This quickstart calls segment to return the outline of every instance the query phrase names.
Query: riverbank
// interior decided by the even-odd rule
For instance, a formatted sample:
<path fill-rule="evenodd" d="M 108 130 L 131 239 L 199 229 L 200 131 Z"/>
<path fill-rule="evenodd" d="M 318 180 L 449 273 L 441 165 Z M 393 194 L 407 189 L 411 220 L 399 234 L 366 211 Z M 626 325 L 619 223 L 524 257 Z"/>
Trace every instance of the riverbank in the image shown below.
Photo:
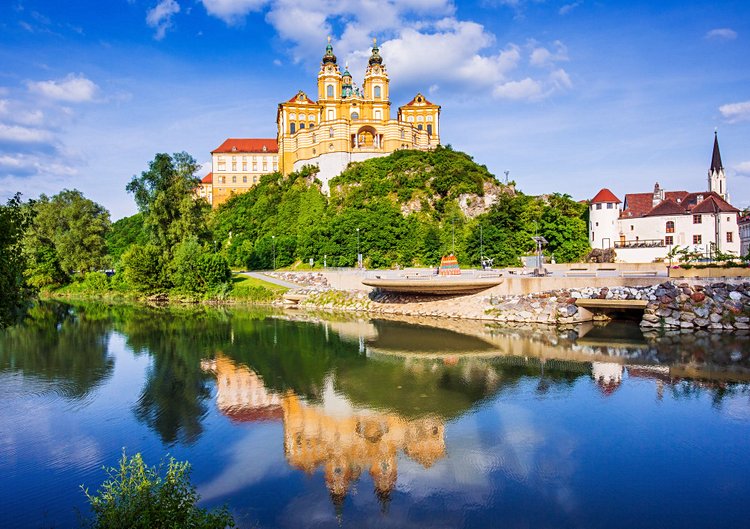
<path fill-rule="evenodd" d="M 283 273 L 284 280 L 304 285 L 286 294 L 288 298 L 297 301 L 299 307 L 308 310 L 334 310 L 402 316 L 428 316 L 444 318 L 492 321 L 509 325 L 520 324 L 573 325 L 592 320 L 608 320 L 617 309 L 590 310 L 579 306 L 580 300 L 634 301 L 627 310 L 630 317 L 639 319 L 642 328 L 700 330 L 730 330 L 744 332 L 750 330 L 750 283 L 741 279 L 662 281 L 656 284 L 633 285 L 588 286 L 544 289 L 545 278 L 537 278 L 541 291 L 526 294 L 504 295 L 508 287 L 501 285 L 473 295 L 451 296 L 404 295 L 374 290 L 357 289 L 341 290 L 332 289 L 323 274 L 299 274 Z M 637 282 L 637 278 L 628 278 L 627 283 Z M 552 288 L 556 282 L 551 278 L 548 283 Z"/>

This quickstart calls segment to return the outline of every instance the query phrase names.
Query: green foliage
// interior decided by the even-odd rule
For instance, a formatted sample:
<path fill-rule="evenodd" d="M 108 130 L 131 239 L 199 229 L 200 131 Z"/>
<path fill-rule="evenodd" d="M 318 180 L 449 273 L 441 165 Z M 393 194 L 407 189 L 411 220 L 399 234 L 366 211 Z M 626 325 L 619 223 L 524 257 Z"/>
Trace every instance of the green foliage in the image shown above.
<path fill-rule="evenodd" d="M 121 264 L 123 277 L 126 283 L 134 290 L 148 293 L 162 289 L 167 282 L 166 275 L 163 264 L 162 254 L 159 249 L 154 245 L 149 243 L 145 245 L 132 245 L 121 257 Z"/>
<path fill-rule="evenodd" d="M 10 324 L 21 314 L 31 294 L 24 275 L 26 264 L 25 256 L 22 252 L 22 243 L 24 234 L 31 222 L 32 211 L 21 204 L 20 195 L 16 195 L 7 201 L 6 205 L 0 205 L 0 327 Z"/>
<path fill-rule="evenodd" d="M 225 258 L 202 247 L 196 238 L 189 238 L 177 245 L 171 265 L 171 279 L 175 288 L 182 292 L 203 294 L 231 280 L 231 271 Z"/>
<path fill-rule="evenodd" d="M 197 507 L 199 496 L 189 479 L 190 465 L 186 462 L 179 462 L 170 457 L 165 471 L 163 462 L 159 468 L 146 466 L 139 452 L 129 459 L 124 452 L 117 468 L 113 467 L 106 469 L 108 478 L 94 496 L 84 489 L 94 515 L 91 527 L 99 529 L 117 528 L 144 529 L 176 528 L 213 529 L 221 529 L 235 526 L 234 520 L 226 508 L 214 511 L 210 511 Z"/>
<path fill-rule="evenodd" d="M 144 227 L 144 218 L 142 213 L 135 213 L 137 214 L 119 220 L 112 224 L 110 232 L 107 235 L 107 246 L 109 254 L 112 258 L 113 262 L 117 262 L 127 248 L 133 244 L 145 245 L 149 240 L 149 236 Z"/>
<path fill-rule="evenodd" d="M 66 189 L 50 198 L 45 195 L 31 205 L 34 211 L 34 220 L 25 240 L 26 253 L 31 259 L 31 275 L 37 285 L 53 284 L 65 279 L 58 271 L 68 274 L 105 268 L 110 263 L 107 257 L 106 236 L 110 228 L 109 212 L 98 204 L 84 197 L 80 191 Z"/>

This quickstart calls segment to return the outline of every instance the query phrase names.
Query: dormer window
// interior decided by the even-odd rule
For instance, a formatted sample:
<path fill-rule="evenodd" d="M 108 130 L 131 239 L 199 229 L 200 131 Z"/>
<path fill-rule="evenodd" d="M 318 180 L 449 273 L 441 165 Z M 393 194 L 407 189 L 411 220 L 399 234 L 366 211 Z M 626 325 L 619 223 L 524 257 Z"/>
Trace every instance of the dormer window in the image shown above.
<path fill-rule="evenodd" d="M 703 201 L 704 197 L 702 194 L 698 194 L 700 195 L 697 195 L 697 199 L 696 199 L 698 203 Z"/>

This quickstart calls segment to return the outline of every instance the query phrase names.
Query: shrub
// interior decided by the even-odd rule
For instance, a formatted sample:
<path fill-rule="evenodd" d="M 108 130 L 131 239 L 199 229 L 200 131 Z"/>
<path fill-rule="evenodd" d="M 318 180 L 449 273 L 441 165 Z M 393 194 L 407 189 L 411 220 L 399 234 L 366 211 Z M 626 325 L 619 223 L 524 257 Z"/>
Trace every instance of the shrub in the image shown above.
<path fill-rule="evenodd" d="M 163 271 L 161 254 L 158 248 L 154 244 L 140 245 L 134 244 L 123 254 L 120 262 L 123 269 L 124 279 L 133 289 L 143 291 L 152 291 L 164 287 Z"/>
<path fill-rule="evenodd" d="M 82 487 L 89 501 L 95 518 L 90 522 L 90 527 L 105 529 L 109 528 L 152 529 L 186 527 L 199 529 L 204 528 L 217 529 L 236 526 L 226 507 L 211 512 L 196 506 L 199 498 L 195 488 L 189 481 L 190 465 L 186 462 L 179 462 L 170 457 L 164 474 L 164 461 L 158 468 L 146 466 L 139 452 L 129 459 L 124 452 L 117 468 L 113 467 L 106 469 L 108 478 L 102 485 L 95 495 L 90 495 L 87 488 Z"/>

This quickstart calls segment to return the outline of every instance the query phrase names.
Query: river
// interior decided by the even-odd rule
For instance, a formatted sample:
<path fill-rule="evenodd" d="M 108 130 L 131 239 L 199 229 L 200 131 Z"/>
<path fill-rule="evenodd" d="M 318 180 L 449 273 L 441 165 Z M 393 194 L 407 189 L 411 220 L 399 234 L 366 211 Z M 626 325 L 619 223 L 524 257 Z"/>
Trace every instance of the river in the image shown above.
<path fill-rule="evenodd" d="M 105 478 L 102 466 L 114 466 L 123 453 L 140 453 L 153 466 L 167 455 L 192 463 L 192 479 L 206 508 L 227 504 L 240 527 L 557 527 L 738 527 L 747 524 L 750 477 L 750 336 L 740 334 L 644 333 L 628 321 L 557 329 L 510 329 L 478 322 L 447 320 L 400 320 L 235 308 L 165 308 L 124 305 L 44 303 L 34 308 L 24 324 L 0 332 L 0 528 L 76 527 L 89 513 L 82 485 L 94 492 Z"/>

